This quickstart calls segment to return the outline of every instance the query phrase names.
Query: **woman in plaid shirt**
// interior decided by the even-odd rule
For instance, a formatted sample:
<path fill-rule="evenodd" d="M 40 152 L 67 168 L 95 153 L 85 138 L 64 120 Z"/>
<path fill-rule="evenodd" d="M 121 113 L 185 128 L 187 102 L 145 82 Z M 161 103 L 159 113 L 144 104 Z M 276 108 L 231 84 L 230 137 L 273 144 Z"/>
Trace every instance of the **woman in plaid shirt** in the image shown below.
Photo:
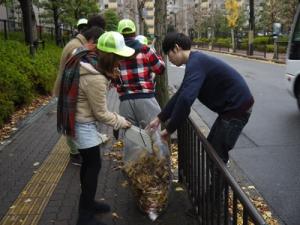
<path fill-rule="evenodd" d="M 130 121 L 134 125 L 144 128 L 161 110 L 159 105 L 155 98 L 155 89 L 154 74 L 162 74 L 165 68 L 165 64 L 161 57 L 152 49 L 136 40 L 136 30 L 134 22 L 128 19 L 122 19 L 118 25 L 118 31 L 124 36 L 126 45 L 135 49 L 135 54 L 130 58 L 120 61 L 120 79 L 116 81 L 116 85 L 120 100 L 121 101 L 119 109 L 119 113 Z"/>

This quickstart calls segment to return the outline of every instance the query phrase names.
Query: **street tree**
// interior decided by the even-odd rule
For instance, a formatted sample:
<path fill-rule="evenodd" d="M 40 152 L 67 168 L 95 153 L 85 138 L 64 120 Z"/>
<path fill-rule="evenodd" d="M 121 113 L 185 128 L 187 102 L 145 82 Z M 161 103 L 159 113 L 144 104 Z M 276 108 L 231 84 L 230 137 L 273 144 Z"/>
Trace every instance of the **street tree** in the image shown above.
<path fill-rule="evenodd" d="M 138 20 L 139 27 L 139 31 L 141 35 L 144 35 L 144 9 L 146 0 L 137 0 L 137 5 L 138 13 L 139 17 L 138 15 L 139 21 Z"/>
<path fill-rule="evenodd" d="M 232 46 L 232 50 L 235 51 L 235 38 L 234 31 L 237 25 L 237 23 L 239 16 L 239 5 L 237 1 L 238 0 L 226 0 L 225 3 L 225 7 L 227 12 L 226 19 L 227 17 L 228 26 L 229 26 L 231 30 Z"/>
<path fill-rule="evenodd" d="M 106 9 L 108 10 L 105 10 L 104 14 L 104 18 L 106 22 L 106 30 L 111 31 L 115 31 L 117 30 L 117 26 L 119 21 L 119 19 L 118 15 L 117 15 L 115 10 L 111 9 Z"/>
<path fill-rule="evenodd" d="M 63 12 L 64 5 L 63 1 L 59 0 L 40 0 L 39 3 L 39 7 L 43 9 L 44 10 L 41 16 L 47 21 L 50 23 L 48 24 L 54 24 L 55 36 L 56 45 L 60 46 L 62 37 L 61 35 L 60 26 L 60 22 L 61 16 Z"/>
<path fill-rule="evenodd" d="M 61 19 L 63 23 L 66 23 L 70 25 L 70 26 L 74 26 L 78 20 L 78 19 L 82 18 L 86 18 L 99 12 L 99 9 L 98 0 L 84 0 L 86 1 L 80 0 L 64 0 L 62 5 L 63 9 L 63 15 Z"/>
<path fill-rule="evenodd" d="M 214 14 L 215 19 L 213 20 L 215 23 L 214 28 L 215 26 L 215 36 L 218 37 L 227 37 L 229 33 L 229 30 L 226 21 L 226 14 L 225 10 L 218 8 L 216 9 L 215 10 L 215 16 Z"/>
<path fill-rule="evenodd" d="M 260 10 L 258 13 L 258 21 L 257 28 L 261 28 L 263 30 L 264 34 L 267 34 L 273 31 L 272 30 L 273 23 L 278 22 L 280 22 L 280 9 L 282 6 L 281 1 L 283 0 L 266 0 L 260 4 Z"/>
<path fill-rule="evenodd" d="M 155 1 L 155 26 L 154 28 L 156 37 L 155 48 L 158 53 L 161 54 L 165 62 L 166 62 L 166 56 L 163 54 L 161 46 L 162 46 L 162 41 L 166 34 L 167 28 L 166 20 L 167 14 L 166 16 L 167 6 L 167 1 L 165 0 L 161 0 L 159 1 Z M 166 69 L 163 75 L 157 76 L 156 75 L 157 93 L 157 99 L 161 107 L 165 106 L 169 98 L 168 89 L 168 80 L 167 69 Z"/>
<path fill-rule="evenodd" d="M 281 2 L 280 12 L 279 10 L 280 21 L 283 25 L 284 32 L 287 33 L 290 31 L 293 21 L 293 19 L 296 13 L 297 7 L 299 3 L 299 0 L 277 0 Z"/>

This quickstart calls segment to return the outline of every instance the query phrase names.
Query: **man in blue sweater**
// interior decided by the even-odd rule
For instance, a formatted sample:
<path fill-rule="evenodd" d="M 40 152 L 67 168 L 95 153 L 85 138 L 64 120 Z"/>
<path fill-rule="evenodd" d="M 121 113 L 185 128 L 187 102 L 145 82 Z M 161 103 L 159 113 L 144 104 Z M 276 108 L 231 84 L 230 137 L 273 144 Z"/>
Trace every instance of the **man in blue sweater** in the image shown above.
<path fill-rule="evenodd" d="M 148 126 L 155 130 L 161 122 L 167 122 L 166 127 L 161 133 L 162 139 L 168 139 L 169 135 L 175 131 L 180 126 L 180 122 L 184 122 L 188 116 L 192 105 L 196 98 L 204 105 L 214 112 L 218 113 L 218 117 L 214 123 L 207 138 L 210 143 L 224 162 L 227 163 L 229 158 L 228 153 L 234 146 L 242 130 L 248 121 L 254 101 L 253 97 L 243 77 L 233 68 L 217 58 L 210 56 L 198 51 L 191 51 L 191 41 L 185 34 L 173 32 L 166 35 L 162 46 L 164 53 L 168 55 L 170 61 L 177 66 L 186 65 L 185 74 L 180 88 L 170 100 L 162 111 Z"/>

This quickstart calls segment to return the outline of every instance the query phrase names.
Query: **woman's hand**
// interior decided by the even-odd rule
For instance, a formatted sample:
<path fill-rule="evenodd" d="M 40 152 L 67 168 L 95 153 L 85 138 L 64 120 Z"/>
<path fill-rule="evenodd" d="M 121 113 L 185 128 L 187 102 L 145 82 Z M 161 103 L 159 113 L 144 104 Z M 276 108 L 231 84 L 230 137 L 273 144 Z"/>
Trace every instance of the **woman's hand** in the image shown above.
<path fill-rule="evenodd" d="M 132 124 L 131 125 L 131 121 L 130 123 L 127 119 L 123 128 L 125 129 L 130 128 Z"/>

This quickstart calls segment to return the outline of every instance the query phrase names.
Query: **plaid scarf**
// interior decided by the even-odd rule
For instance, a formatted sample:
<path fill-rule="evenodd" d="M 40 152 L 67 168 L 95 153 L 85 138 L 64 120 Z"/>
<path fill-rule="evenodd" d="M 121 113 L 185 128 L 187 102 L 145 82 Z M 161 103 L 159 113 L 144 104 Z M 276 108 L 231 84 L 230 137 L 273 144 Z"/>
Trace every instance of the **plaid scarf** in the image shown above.
<path fill-rule="evenodd" d="M 60 90 L 57 107 L 57 128 L 58 132 L 70 136 L 75 137 L 75 117 L 77 100 L 80 75 L 80 61 L 86 62 L 91 64 L 95 69 L 99 71 L 98 68 L 98 62 L 97 58 L 96 53 L 87 49 L 83 47 L 81 47 L 76 50 L 75 56 L 74 54 L 66 63 L 62 76 Z"/>

